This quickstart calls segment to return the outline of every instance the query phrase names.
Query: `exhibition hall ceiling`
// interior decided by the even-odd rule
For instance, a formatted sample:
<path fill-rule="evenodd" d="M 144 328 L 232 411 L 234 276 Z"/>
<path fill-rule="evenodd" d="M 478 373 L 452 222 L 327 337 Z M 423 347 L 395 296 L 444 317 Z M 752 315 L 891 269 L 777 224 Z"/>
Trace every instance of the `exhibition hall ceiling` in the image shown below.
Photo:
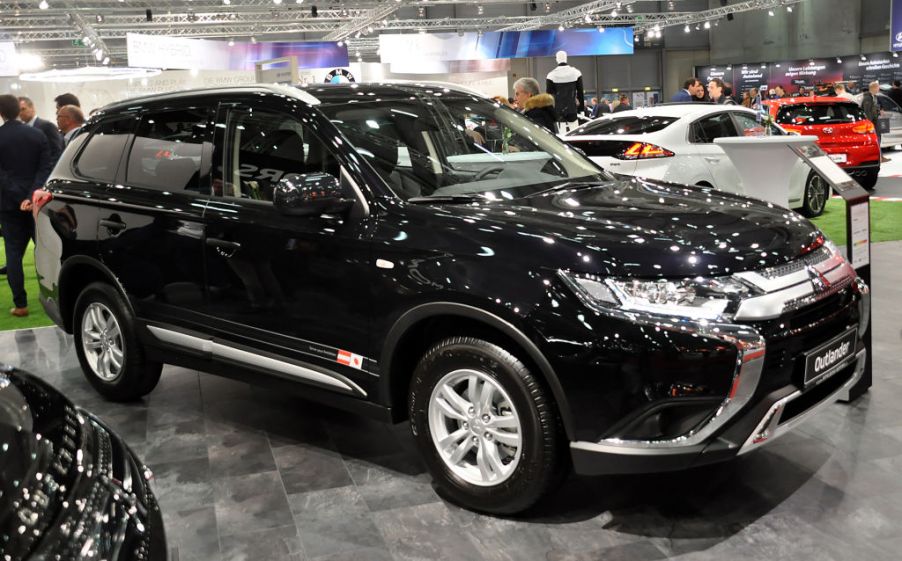
<path fill-rule="evenodd" d="M 14 41 L 18 52 L 36 56 L 44 66 L 61 68 L 96 64 L 94 53 L 99 45 L 112 65 L 126 64 L 125 38 L 127 33 L 249 41 L 346 40 L 350 51 L 366 60 L 377 60 L 379 33 L 520 31 L 588 27 L 635 26 L 638 42 L 653 42 L 661 36 L 661 28 L 672 26 L 710 26 L 733 14 L 753 10 L 789 10 L 802 0 L 722 0 L 709 9 L 709 3 L 695 0 L 598 0 L 591 2 L 526 2 L 511 0 L 483 0 L 479 2 L 451 0 L 179 0 L 165 1 L 95 0 L 40 0 L 25 2 L 3 2 L 0 6 L 0 41 Z"/>

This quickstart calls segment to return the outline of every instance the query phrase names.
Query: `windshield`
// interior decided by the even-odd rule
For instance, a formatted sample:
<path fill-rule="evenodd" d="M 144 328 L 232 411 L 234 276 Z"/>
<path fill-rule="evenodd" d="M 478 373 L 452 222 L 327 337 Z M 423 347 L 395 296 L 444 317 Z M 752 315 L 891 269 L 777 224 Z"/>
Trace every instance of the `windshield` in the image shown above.
<path fill-rule="evenodd" d="M 631 135 L 652 133 L 660 131 L 677 121 L 679 117 L 651 116 L 630 116 L 626 117 L 604 118 L 588 123 L 574 130 L 570 135 Z"/>
<path fill-rule="evenodd" d="M 322 104 L 318 107 L 380 175 L 394 192 L 402 198 L 484 194 L 491 199 L 498 195 L 504 198 L 520 197 L 572 182 L 607 181 L 612 178 L 583 156 L 542 127 L 514 111 L 473 95 L 446 90 L 439 91 L 411 89 L 402 97 L 355 99 L 345 103 Z"/>
<path fill-rule="evenodd" d="M 852 101 L 847 103 L 815 104 L 794 104 L 781 107 L 777 116 L 777 123 L 791 125 L 811 125 L 830 124 L 851 123 L 866 119 L 860 107 Z"/>

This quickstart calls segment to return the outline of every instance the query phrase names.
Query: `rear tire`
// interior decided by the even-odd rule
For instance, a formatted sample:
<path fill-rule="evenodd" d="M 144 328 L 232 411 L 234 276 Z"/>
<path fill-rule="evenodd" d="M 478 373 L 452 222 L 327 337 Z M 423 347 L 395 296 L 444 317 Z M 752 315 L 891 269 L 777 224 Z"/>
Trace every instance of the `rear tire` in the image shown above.
<path fill-rule="evenodd" d="M 96 282 L 89 285 L 81 292 L 75 304 L 73 328 L 77 355 L 85 377 L 98 392 L 108 399 L 116 401 L 127 401 L 137 399 L 152 391 L 158 382 L 161 374 L 162 364 L 157 362 L 149 362 L 145 359 L 144 350 L 136 338 L 134 318 L 120 293 L 107 283 Z"/>
<path fill-rule="evenodd" d="M 413 436 L 441 494 L 452 501 L 470 509 L 495 514 L 513 514 L 527 509 L 549 492 L 559 480 L 562 464 L 560 460 L 561 437 L 555 408 L 544 387 L 520 360 L 499 346 L 480 339 L 456 337 L 443 340 L 430 349 L 417 364 L 411 383 L 409 409 Z"/>
<path fill-rule="evenodd" d="M 803 204 L 799 212 L 804 216 L 811 218 L 819 216 L 823 213 L 831 193 L 831 187 L 827 181 L 813 170 L 809 175 L 805 186 Z"/>

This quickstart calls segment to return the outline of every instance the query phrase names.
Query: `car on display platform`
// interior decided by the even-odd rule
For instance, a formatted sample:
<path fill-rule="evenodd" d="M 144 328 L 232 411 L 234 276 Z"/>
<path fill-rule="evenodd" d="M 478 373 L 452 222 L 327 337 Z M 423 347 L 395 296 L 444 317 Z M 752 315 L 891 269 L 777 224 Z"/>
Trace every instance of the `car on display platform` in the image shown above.
<path fill-rule="evenodd" d="M 578 148 L 604 169 L 615 173 L 682 184 L 716 188 L 723 191 L 755 197 L 754 188 L 745 186 L 733 162 L 714 140 L 718 138 L 742 136 L 758 136 L 763 134 L 782 135 L 787 134 L 779 126 L 768 125 L 768 132 L 755 111 L 740 106 L 730 105 L 687 103 L 675 103 L 605 115 L 581 126 L 564 137 L 565 141 Z M 788 205 L 809 218 L 822 214 L 830 194 L 830 185 L 800 160 L 789 179 Z"/>
<path fill-rule="evenodd" d="M 266 85 L 189 91 L 129 100 L 100 109 L 66 148 L 45 189 L 36 194 L 36 261 L 44 309 L 73 338 L 85 377 L 106 398 L 128 401 L 152 391 L 166 362 L 246 381 L 391 422 L 409 421 L 413 437 L 442 495 L 471 509 L 494 513 L 521 512 L 549 493 L 571 464 L 579 474 L 604 474 L 673 470 L 728 460 L 771 441 L 835 400 L 861 377 L 866 359 L 862 336 L 868 325 L 868 288 L 816 227 L 795 212 L 719 190 L 610 175 L 557 137 L 516 112 L 478 95 L 443 86 L 387 83 L 290 87 Z M 483 132 L 474 135 L 466 123 L 482 123 Z"/>
<path fill-rule="evenodd" d="M 161 561 L 168 558 L 161 514 L 149 484 L 151 473 L 114 431 L 98 418 L 72 404 L 65 396 L 37 377 L 12 367 L 0 365 L 0 556 L 7 561 L 62 559 L 76 561 L 99 559 L 126 561 Z"/>
<path fill-rule="evenodd" d="M 834 162 L 866 189 L 873 189 L 878 181 L 881 161 L 881 153 L 874 124 L 868 120 L 858 104 L 845 98 L 829 97 L 796 97 L 770 100 L 764 102 L 775 122 L 788 131 L 804 135 L 814 135 L 818 137 L 818 144 Z"/>

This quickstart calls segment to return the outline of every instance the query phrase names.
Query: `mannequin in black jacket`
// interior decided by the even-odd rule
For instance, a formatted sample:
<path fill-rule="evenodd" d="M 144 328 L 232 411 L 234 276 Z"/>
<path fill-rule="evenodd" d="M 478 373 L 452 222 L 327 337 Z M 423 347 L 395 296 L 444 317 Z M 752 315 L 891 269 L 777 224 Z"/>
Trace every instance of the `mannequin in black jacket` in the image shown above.
<path fill-rule="evenodd" d="M 577 115 L 584 111 L 584 90 L 581 72 L 567 63 L 567 53 L 559 50 L 556 54 L 557 67 L 547 75 L 546 84 L 546 92 L 554 96 L 559 130 L 562 134 L 574 129 L 578 126 Z"/>

